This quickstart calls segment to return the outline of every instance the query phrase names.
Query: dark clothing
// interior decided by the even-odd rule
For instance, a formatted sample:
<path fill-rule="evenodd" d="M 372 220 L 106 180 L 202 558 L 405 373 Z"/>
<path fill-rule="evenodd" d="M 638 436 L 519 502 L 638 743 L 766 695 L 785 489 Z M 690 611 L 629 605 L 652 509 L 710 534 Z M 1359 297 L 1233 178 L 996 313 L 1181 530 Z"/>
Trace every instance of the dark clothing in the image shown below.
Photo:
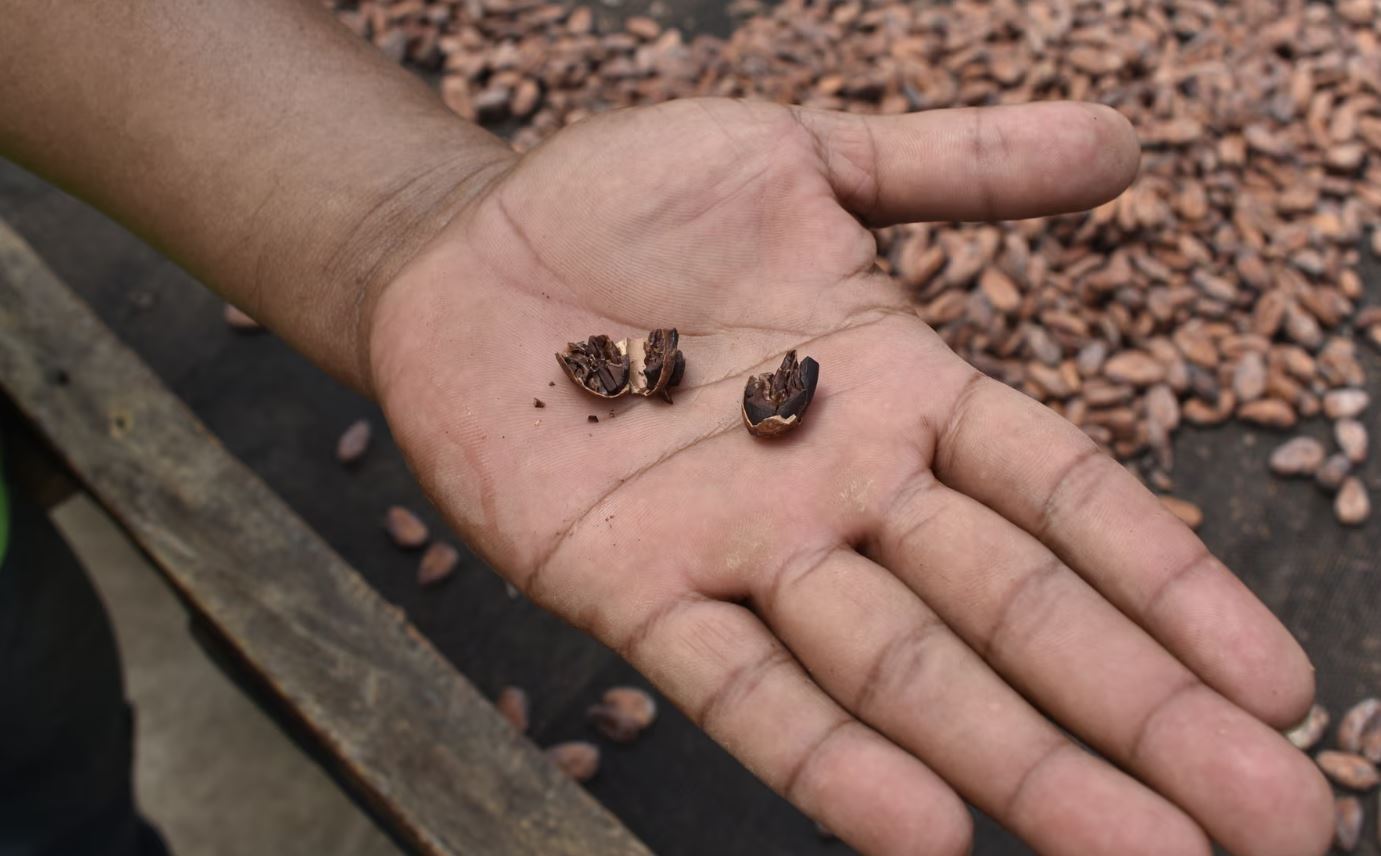
<path fill-rule="evenodd" d="M 167 850 L 159 834 L 138 816 L 132 790 L 133 715 L 124 698 L 120 663 L 109 619 L 87 576 L 42 510 L 11 489 L 8 549 L 0 566 L 0 856 L 166 856 Z"/>

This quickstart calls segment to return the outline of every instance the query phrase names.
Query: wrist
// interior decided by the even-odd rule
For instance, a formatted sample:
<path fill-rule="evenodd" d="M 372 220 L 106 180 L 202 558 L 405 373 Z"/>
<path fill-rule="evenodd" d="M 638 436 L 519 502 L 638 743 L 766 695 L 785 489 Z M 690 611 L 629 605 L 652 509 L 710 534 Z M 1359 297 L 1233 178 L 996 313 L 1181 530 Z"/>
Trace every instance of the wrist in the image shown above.
<path fill-rule="evenodd" d="M 342 219 L 333 237 L 325 241 L 326 253 L 320 268 L 324 284 L 338 293 L 339 323 L 332 325 L 336 336 L 345 333 L 343 353 L 328 361 L 327 368 L 370 396 L 377 395 L 371 352 L 376 306 L 404 268 L 485 193 L 492 183 L 510 169 L 518 157 L 508 146 L 475 127 L 464 126 L 458 130 L 472 138 L 449 141 L 442 147 L 406 161 L 394 161 L 378 193 L 360 200 L 356 213 Z M 476 134 L 488 139 L 474 140 Z"/>

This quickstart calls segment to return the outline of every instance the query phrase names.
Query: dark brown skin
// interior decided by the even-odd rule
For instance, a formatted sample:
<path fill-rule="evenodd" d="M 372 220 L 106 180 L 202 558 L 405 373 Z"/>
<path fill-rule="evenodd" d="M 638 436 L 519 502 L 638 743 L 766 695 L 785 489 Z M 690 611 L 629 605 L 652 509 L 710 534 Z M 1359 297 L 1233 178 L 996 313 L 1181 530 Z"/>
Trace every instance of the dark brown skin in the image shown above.
<path fill-rule="evenodd" d="M 1283 627 L 1160 503 L 1070 424 L 1016 392 L 984 379 L 946 349 L 874 267 L 875 240 L 859 222 L 1019 218 L 1092 207 L 1118 194 L 1137 172 L 1138 142 L 1125 120 L 1104 107 L 1055 103 L 874 118 L 708 98 L 612 113 L 574 124 L 520 159 L 496 138 L 451 116 L 429 91 L 332 22 L 317 0 L 110 0 L 100 3 L 0 0 L 0 151 L 109 211 L 329 371 L 378 397 L 400 446 L 449 524 L 530 597 L 614 648 L 766 782 L 862 852 L 955 854 L 970 843 L 969 799 L 1044 853 L 1207 854 L 1210 835 L 1233 852 L 1285 856 L 1323 853 L 1333 832 L 1333 801 L 1316 765 L 1273 732 L 1305 714 L 1314 689 L 1308 660 Z M 534 421 L 528 394 L 553 380 L 552 346 L 581 331 L 651 329 L 674 320 L 691 369 L 675 408 L 637 407 L 599 427 L 586 423 L 589 394 L 566 383 L 548 391 L 549 417 Z M 830 370 L 807 429 L 771 446 L 749 437 L 739 423 L 744 384 L 796 348 Z M 644 532 L 680 532 L 682 548 L 609 536 L 610 516 Z M 1072 733 L 1110 760 L 1079 750 Z"/>

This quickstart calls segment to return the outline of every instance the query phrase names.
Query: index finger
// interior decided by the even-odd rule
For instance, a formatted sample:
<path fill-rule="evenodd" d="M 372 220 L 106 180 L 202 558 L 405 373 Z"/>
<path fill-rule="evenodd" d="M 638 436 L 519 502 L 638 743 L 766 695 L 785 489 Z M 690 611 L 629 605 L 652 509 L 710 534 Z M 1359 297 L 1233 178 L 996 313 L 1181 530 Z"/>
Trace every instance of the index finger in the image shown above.
<path fill-rule="evenodd" d="M 1285 728 L 1302 718 L 1314 695 L 1313 671 L 1303 650 L 1263 603 L 1207 549 L 1203 542 L 1136 479 L 1076 427 L 1032 399 L 975 371 L 954 401 L 938 435 L 933 469 L 940 480 L 991 508 L 1035 536 L 1210 685 L 1243 708 L 1274 726 Z"/>

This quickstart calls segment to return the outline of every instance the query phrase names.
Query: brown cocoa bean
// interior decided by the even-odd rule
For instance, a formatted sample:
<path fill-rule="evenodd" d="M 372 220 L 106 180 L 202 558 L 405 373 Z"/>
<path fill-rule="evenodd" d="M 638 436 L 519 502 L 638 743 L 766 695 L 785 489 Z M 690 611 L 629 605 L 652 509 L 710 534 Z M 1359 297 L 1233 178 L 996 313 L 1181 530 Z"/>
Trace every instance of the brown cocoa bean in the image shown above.
<path fill-rule="evenodd" d="M 392 506 L 386 512 L 385 527 L 388 534 L 397 546 L 406 549 L 417 549 L 424 545 L 429 537 L 428 527 L 418 516 L 408 509 L 401 506 Z"/>
<path fill-rule="evenodd" d="M 1355 419 L 1341 419 L 1336 422 L 1334 426 L 1335 439 L 1342 453 L 1354 464 L 1361 463 L 1367 457 L 1368 449 L 1368 434 L 1363 424 Z"/>
<path fill-rule="evenodd" d="M 1166 508 L 1188 526 L 1192 529 L 1198 529 L 1203 521 L 1203 513 L 1198 506 L 1186 500 L 1167 495 L 1162 495 L 1158 498 Z"/>
<path fill-rule="evenodd" d="M 1109 358 L 1103 367 L 1103 374 L 1113 381 L 1141 386 L 1147 386 L 1162 381 L 1165 377 L 1165 367 L 1151 355 L 1141 351 L 1124 351 Z"/>
<path fill-rule="evenodd" d="M 597 774 L 600 763 L 600 752 L 598 747 L 586 741 L 571 741 L 550 746 L 546 751 L 547 758 L 562 772 L 576 781 L 583 782 L 590 780 Z"/>
<path fill-rule="evenodd" d="M 1330 419 L 1352 419 L 1361 414 L 1367 407 L 1369 403 L 1369 395 L 1365 390 L 1357 389 L 1335 389 L 1325 394 L 1323 401 L 1324 414 Z"/>
<path fill-rule="evenodd" d="M 656 720 L 657 706 L 650 693 L 634 687 L 614 687 L 604 693 L 600 703 L 592 706 L 587 711 L 587 718 L 595 728 L 611 740 L 622 743 L 632 742 Z"/>
<path fill-rule="evenodd" d="M 1345 852 L 1352 852 L 1359 842 L 1364 818 L 1360 799 L 1352 796 L 1335 797 L 1335 831 L 1334 842 L 1336 847 Z"/>
<path fill-rule="evenodd" d="M 1352 464 L 1345 455 L 1339 453 L 1328 457 L 1315 473 L 1315 479 L 1319 486 L 1329 491 L 1338 491 L 1351 470 Z"/>
<path fill-rule="evenodd" d="M 1381 700 L 1374 698 L 1367 698 L 1357 703 L 1346 712 L 1339 723 L 1337 733 L 1338 746 L 1342 751 L 1355 754 L 1360 752 L 1362 736 L 1372 725 L 1381 721 Z"/>
<path fill-rule="evenodd" d="M 1261 399 L 1241 405 L 1236 412 L 1242 420 L 1258 425 L 1280 429 L 1293 427 L 1297 421 L 1296 413 L 1289 405 L 1276 399 Z"/>
<path fill-rule="evenodd" d="M 1369 518 L 1371 509 L 1368 495 L 1365 487 L 1359 479 L 1351 475 L 1343 479 L 1334 502 L 1335 517 L 1343 524 L 1353 526 L 1362 524 Z"/>
<path fill-rule="evenodd" d="M 514 686 L 505 686 L 500 691 L 495 703 L 495 707 L 501 715 L 517 733 L 522 734 L 527 732 L 529 725 L 529 701 L 527 693 L 521 688 Z"/>
<path fill-rule="evenodd" d="M 338 440 L 336 450 L 336 458 L 343 464 L 353 464 L 363 457 L 369 446 L 372 435 L 372 427 L 368 420 L 360 419 L 351 424 L 341 435 Z"/>
<path fill-rule="evenodd" d="M 1322 443 L 1311 437 L 1301 436 L 1292 439 L 1277 447 L 1270 456 L 1269 465 L 1272 472 L 1282 476 L 1311 476 L 1316 473 L 1326 458 L 1326 451 Z"/>
<path fill-rule="evenodd" d="M 433 586 L 452 576 L 459 561 L 459 554 L 455 547 L 444 542 L 435 542 L 430 545 L 423 554 L 419 563 L 417 575 L 418 583 L 425 587 Z"/>
<path fill-rule="evenodd" d="M 1331 780 L 1340 786 L 1359 791 L 1366 791 L 1376 786 L 1381 779 L 1375 766 L 1360 755 L 1334 750 L 1326 750 L 1319 753 L 1315 759 L 1318 765 Z"/>

